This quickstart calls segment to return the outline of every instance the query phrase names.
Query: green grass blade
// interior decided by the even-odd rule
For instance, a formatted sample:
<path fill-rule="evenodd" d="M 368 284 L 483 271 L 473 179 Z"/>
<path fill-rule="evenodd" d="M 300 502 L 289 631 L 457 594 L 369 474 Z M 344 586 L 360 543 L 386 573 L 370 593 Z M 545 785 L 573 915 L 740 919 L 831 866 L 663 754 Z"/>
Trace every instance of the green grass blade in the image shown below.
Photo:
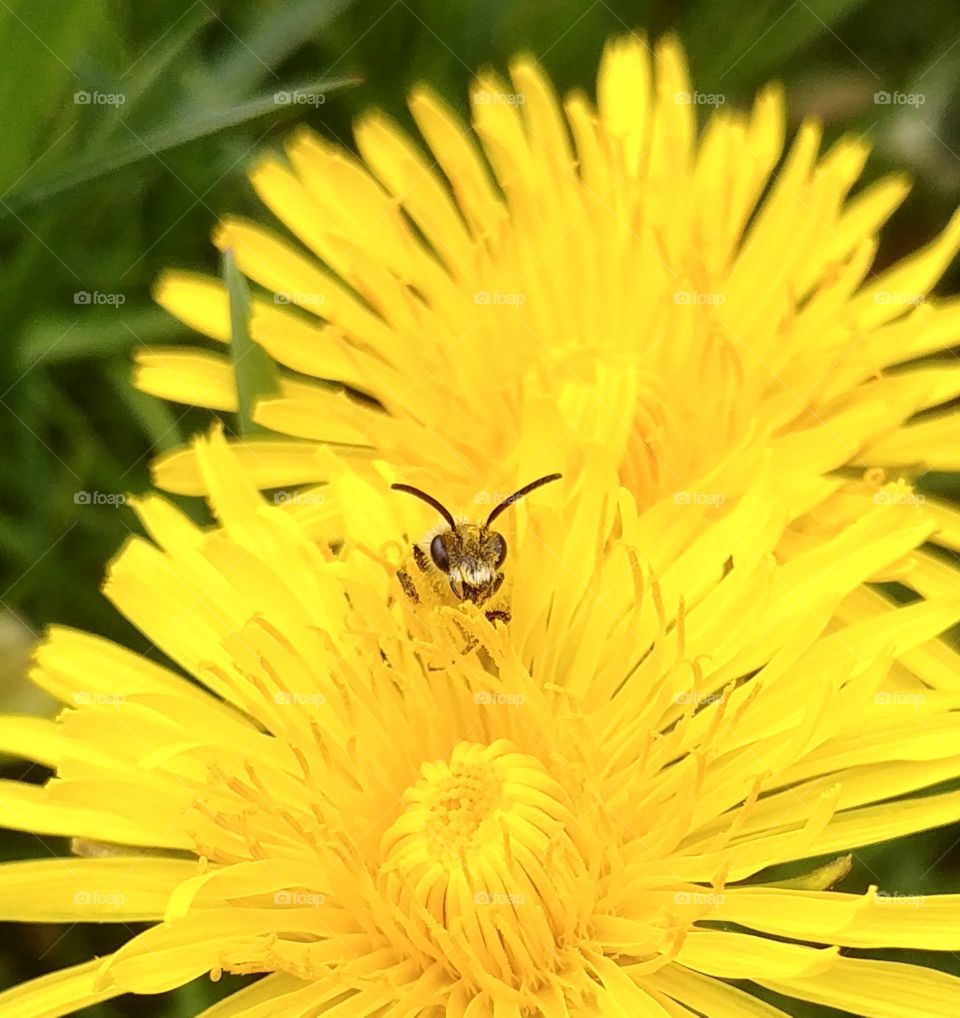
<path fill-rule="evenodd" d="M 226 250 L 223 259 L 223 275 L 229 296 L 232 340 L 231 347 L 235 379 L 238 396 L 238 432 L 244 437 L 264 430 L 253 421 L 253 410 L 258 399 L 275 394 L 279 389 L 279 379 L 276 367 L 266 352 L 251 339 L 249 332 L 250 304 L 248 287 L 244 278 L 237 267 L 231 250 Z"/>
<path fill-rule="evenodd" d="M 138 140 L 103 157 L 81 162 L 65 171 L 22 192 L 12 192 L 5 203 L 15 210 L 35 205 L 77 187 L 203 138 L 270 116 L 283 117 L 302 113 L 302 105 L 277 103 L 275 97 L 279 91 L 307 96 L 320 96 L 357 83 L 358 79 L 349 75 L 337 78 L 323 79 L 296 86 L 289 86 L 223 110 L 198 112 L 183 123 L 175 123 L 145 135 Z"/>
<path fill-rule="evenodd" d="M 14 355 L 17 371 L 26 371 L 42 365 L 67 362 L 90 357 L 103 357 L 126 352 L 130 347 L 158 342 L 176 341 L 179 337 L 187 335 L 164 310 L 148 305 L 118 311 L 87 315 L 87 305 L 77 306 L 75 314 L 42 315 L 29 322 L 19 335 Z M 86 291 L 78 291 L 73 297 L 86 295 Z"/>
<path fill-rule="evenodd" d="M 85 88 L 85 82 L 72 65 L 71 55 L 89 45 L 107 31 L 109 12 L 104 1 L 60 5 L 32 3 L 28 0 L 7 0 L 0 8 L 0 120 L 3 125 L 3 143 L 0 147 L 0 195 L 8 201 L 13 189 L 34 170 L 53 165 L 77 143 L 75 93 Z"/>
<path fill-rule="evenodd" d="M 162 78 L 197 38 L 215 19 L 216 13 L 204 6 L 191 9 L 161 40 L 158 44 L 132 63 L 117 81 L 116 90 L 124 95 L 124 104 L 106 107 L 97 130 L 89 137 L 85 151 L 94 151 L 115 133 L 121 119 L 128 119 L 141 101 L 157 92 Z"/>

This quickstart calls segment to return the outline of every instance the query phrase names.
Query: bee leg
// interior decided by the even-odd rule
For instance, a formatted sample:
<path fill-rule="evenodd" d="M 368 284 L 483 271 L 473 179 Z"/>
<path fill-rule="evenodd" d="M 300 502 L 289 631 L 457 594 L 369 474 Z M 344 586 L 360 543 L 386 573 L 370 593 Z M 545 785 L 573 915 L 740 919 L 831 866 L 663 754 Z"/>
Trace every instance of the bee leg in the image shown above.
<path fill-rule="evenodd" d="M 406 570 L 401 568 L 396 573 L 397 577 L 404 592 L 410 600 L 416 603 L 420 603 L 420 597 L 412 580 Z"/>
<path fill-rule="evenodd" d="M 430 565 L 425 552 L 423 550 L 419 545 L 412 545 L 412 554 L 415 562 L 421 572 L 426 573 L 430 570 Z"/>

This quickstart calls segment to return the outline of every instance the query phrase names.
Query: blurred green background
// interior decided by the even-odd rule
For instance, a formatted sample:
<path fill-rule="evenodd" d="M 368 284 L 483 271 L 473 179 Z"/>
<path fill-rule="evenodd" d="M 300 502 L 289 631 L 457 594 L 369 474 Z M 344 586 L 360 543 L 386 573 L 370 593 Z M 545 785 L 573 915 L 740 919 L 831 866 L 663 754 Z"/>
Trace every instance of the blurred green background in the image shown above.
<path fill-rule="evenodd" d="M 301 120 L 349 145 L 351 118 L 373 104 L 406 121 L 404 94 L 411 83 L 425 80 L 463 109 L 470 72 L 487 63 L 502 69 L 519 48 L 537 54 L 561 90 L 577 85 L 590 89 L 605 38 L 632 29 L 679 32 L 687 48 L 697 89 L 743 105 L 771 77 L 786 83 L 792 119 L 816 113 L 831 134 L 867 134 L 876 144 L 867 179 L 897 167 L 913 174 L 916 189 L 885 232 L 879 258 L 888 262 L 933 236 L 954 210 L 960 190 L 960 23 L 953 0 L 931 0 L 919 11 L 879 0 L 755 0 L 751 3 L 530 0 L 353 2 L 349 0 L 236 0 L 232 3 L 176 0 L 139 4 L 126 0 L 5 0 L 0 5 L 0 246 L 4 344 L 0 367 L 0 697 L 4 710 L 45 709 L 22 683 L 23 666 L 34 634 L 52 621 L 76 625 L 146 650 L 141 638 L 97 594 L 105 563 L 136 524 L 115 496 L 148 488 L 148 460 L 206 425 L 207 414 L 160 403 L 129 388 L 130 355 L 138 346 L 195 339 L 150 302 L 150 284 L 166 266 L 220 271 L 208 235 L 220 211 L 266 218 L 244 176 L 254 154 Z M 862 852 L 843 887 L 859 891 L 872 881 L 905 895 L 960 889 L 957 830 L 940 830 Z M 130 934 L 126 927 L 2 927 L 0 987 L 112 950 Z M 83 1012 L 97 1016 L 194 1014 L 240 981 L 227 978 L 215 987 L 204 979 L 168 997 L 122 1001 Z M 273 103 L 274 91 L 313 84 L 326 91 L 324 105 L 285 107 Z M 32 836 L 2 832 L 0 858 L 46 855 L 47 850 Z M 888 951 L 887 955 L 960 971 L 960 958 Z M 876 92 L 921 95 L 920 105 L 876 103 Z M 777 1001 L 791 1015 L 836 1013 Z M 954 477 L 927 479 L 938 490 L 957 495 Z M 23 764 L 6 763 L 2 776 L 23 777 Z M 956 291 L 956 268 L 940 288 Z"/>

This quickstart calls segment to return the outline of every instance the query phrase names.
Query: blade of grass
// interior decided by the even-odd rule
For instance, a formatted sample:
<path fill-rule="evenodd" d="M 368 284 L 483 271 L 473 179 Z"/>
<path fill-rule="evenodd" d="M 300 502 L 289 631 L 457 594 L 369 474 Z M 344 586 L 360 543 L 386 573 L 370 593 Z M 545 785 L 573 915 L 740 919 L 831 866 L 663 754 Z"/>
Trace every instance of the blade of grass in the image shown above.
<path fill-rule="evenodd" d="M 63 362 L 89 357 L 101 357 L 123 351 L 134 345 L 175 340 L 178 334 L 187 335 L 169 315 L 160 308 L 145 305 L 122 311 L 122 317 L 117 312 L 92 315 L 81 318 L 81 312 L 87 312 L 86 306 L 78 306 L 74 315 L 46 315 L 29 322 L 19 335 L 15 350 L 15 365 L 22 371 L 46 364 Z"/>
<path fill-rule="evenodd" d="M 229 296 L 232 341 L 231 346 L 234 374 L 238 395 L 238 430 L 240 435 L 248 436 L 265 430 L 253 421 L 253 410 L 258 399 L 274 394 L 279 390 L 279 382 L 276 367 L 266 351 L 252 340 L 249 333 L 250 304 L 248 287 L 244 278 L 237 267 L 232 251 L 226 250 L 223 259 L 223 276 Z"/>
<path fill-rule="evenodd" d="M 115 131 L 123 117 L 129 119 L 131 113 L 142 99 L 153 91 L 158 81 L 177 59 L 215 18 L 215 12 L 202 6 L 190 10 L 180 23 L 171 30 L 153 50 L 149 49 L 124 72 L 117 82 L 116 90 L 124 95 L 124 104 L 106 107 L 97 129 L 87 141 L 85 151 L 94 151 L 103 146 Z"/>
<path fill-rule="evenodd" d="M 7 189 L 36 167 L 54 165 L 75 142 L 75 92 L 84 90 L 85 84 L 74 65 L 73 55 L 105 32 L 108 5 L 102 1 L 61 5 L 33 3 L 29 0 L 6 0 L 0 8 L 0 121 L 4 126 L 3 143 L 0 147 L 0 194 L 7 200 Z"/>
<path fill-rule="evenodd" d="M 184 123 L 176 123 L 147 134 L 139 140 L 103 157 L 84 161 L 25 191 L 12 192 L 4 204 L 15 210 L 30 207 L 84 184 L 187 144 L 270 115 L 282 117 L 301 112 L 301 106 L 277 102 L 278 91 L 236 105 L 228 109 L 198 113 Z M 339 78 L 324 79 L 297 86 L 288 86 L 281 91 L 288 94 L 296 93 L 305 96 L 319 96 L 358 83 L 357 77 L 344 76 Z M 5 208 L 0 214 L 1 219 L 8 213 Z"/>

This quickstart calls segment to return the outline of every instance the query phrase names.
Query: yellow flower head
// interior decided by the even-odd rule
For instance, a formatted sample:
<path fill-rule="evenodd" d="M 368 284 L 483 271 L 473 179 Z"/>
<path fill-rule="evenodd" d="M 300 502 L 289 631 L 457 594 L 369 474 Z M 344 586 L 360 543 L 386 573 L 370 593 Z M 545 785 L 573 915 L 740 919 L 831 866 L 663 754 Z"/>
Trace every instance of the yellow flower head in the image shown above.
<path fill-rule="evenodd" d="M 514 62 L 509 83 L 484 72 L 471 92 L 472 132 L 425 89 L 414 91 L 410 105 L 427 151 L 376 112 L 356 126 L 360 159 L 304 130 L 290 140 L 285 159 L 266 157 L 251 175 L 259 195 L 305 247 L 232 217 L 219 226 L 215 240 L 263 290 L 253 299 L 252 336 L 287 370 L 276 396 L 260 402 L 254 416 L 272 435 L 236 444 L 245 466 L 260 486 L 286 489 L 323 482 L 324 488 L 273 496 L 319 538 L 337 540 L 350 531 L 355 507 L 341 500 L 342 459 L 369 482 L 388 461 L 401 481 L 424 489 L 454 509 L 485 507 L 530 479 L 554 470 L 576 478 L 590 462 L 609 465 L 643 510 L 670 501 L 694 518 L 728 515 L 754 480 L 752 450 L 767 454 L 789 523 L 776 549 L 781 561 L 825 543 L 878 504 L 894 503 L 925 512 L 937 522 L 933 540 L 960 551 L 960 514 L 904 482 L 925 468 L 960 468 L 960 417 L 954 409 L 913 421 L 914 414 L 960 393 L 957 364 L 916 360 L 957 342 L 960 303 L 928 296 L 960 240 L 960 216 L 930 246 L 877 276 L 870 273 L 878 229 L 907 192 L 902 179 L 884 180 L 849 197 L 868 152 L 862 140 L 842 139 L 821 157 L 819 128 L 805 124 L 783 161 L 784 113 L 779 89 L 764 90 L 749 115 L 722 106 L 697 139 L 694 95 L 677 43 L 666 39 L 650 59 L 641 39 L 611 42 L 600 65 L 596 105 L 577 92 L 559 106 L 543 73 L 527 58 Z M 141 352 L 137 381 L 155 394 L 229 411 L 238 403 L 229 358 L 209 351 Z M 218 281 L 171 271 L 157 284 L 160 303 L 209 337 L 225 342 L 231 336 L 227 297 Z M 933 598 L 956 591 L 956 575 L 946 562 L 913 550 L 883 574 Z M 934 641 L 908 656 L 900 670 L 907 687 L 957 688 L 956 656 Z M 160 487 L 190 494 L 206 488 L 190 451 L 163 457 L 155 469 Z M 840 623 L 889 610 L 879 594 L 861 590 L 857 602 L 842 605 Z"/>
<path fill-rule="evenodd" d="M 35 680 L 67 704 L 57 721 L 0 720 L 0 746 L 55 768 L 45 788 L 8 782 L 0 790 L 3 823 L 47 835 L 70 835 L 82 856 L 0 866 L 0 914 L 18 920 L 154 922 L 114 954 L 0 993 L 0 1013 L 7 1016 L 57 1015 L 123 993 L 158 993 L 207 973 L 266 974 L 206 1014 L 211 1018 L 340 1015 L 356 1018 L 548 1018 L 783 1015 L 729 980 L 869 1016 L 908 1018 L 956 1013 L 960 979 L 920 967 L 845 956 L 844 947 L 960 950 L 960 910 L 956 897 L 901 898 L 874 886 L 843 894 L 827 889 L 850 870 L 848 851 L 960 817 L 960 792 L 929 790 L 957 773 L 960 693 L 904 691 L 895 679 L 902 662 L 960 616 L 958 598 L 937 598 L 839 626 L 838 609 L 928 535 L 933 523 L 913 506 L 879 505 L 833 538 L 780 562 L 774 554 L 793 494 L 754 456 L 755 486 L 724 518 L 707 522 L 666 502 L 641 514 L 611 467 L 598 462 L 514 505 L 502 520 L 512 554 L 504 565 L 511 622 L 503 624 L 417 580 L 419 602 L 405 595 L 394 571 L 406 560 L 402 534 L 431 523 L 427 506 L 389 488 L 390 470 L 372 482 L 343 463 L 334 487 L 353 510 L 346 540 L 332 553 L 280 507 L 266 504 L 217 434 L 195 446 L 196 462 L 224 528 L 201 531 L 159 496 L 136 504 L 151 540 L 133 538 L 111 566 L 105 593 L 181 671 L 160 666 L 94 637 L 57 628 L 39 650 Z M 770 866 L 819 856 L 835 860 L 790 883 L 771 883 Z"/>
<path fill-rule="evenodd" d="M 504 488 L 554 468 L 565 448 L 597 442 L 616 460 L 619 476 L 643 507 L 675 493 L 708 499 L 712 470 L 755 443 L 771 450 L 778 473 L 812 478 L 845 466 L 885 468 L 894 475 L 960 467 L 960 417 L 955 412 L 905 425 L 914 413 L 960 394 L 956 365 L 910 363 L 954 344 L 960 329 L 960 304 L 928 295 L 960 243 L 960 216 L 928 247 L 878 275 L 872 272 L 877 232 L 908 191 L 902 178 L 885 179 L 850 196 L 868 154 L 864 140 L 844 138 L 822 155 L 819 126 L 805 123 L 783 159 L 785 120 L 781 92 L 768 87 L 748 114 L 721 107 L 697 136 L 697 100 L 676 41 L 661 41 L 651 59 L 643 41 L 633 36 L 610 43 L 599 68 L 596 103 L 576 91 L 560 105 L 541 69 L 529 58 L 515 60 L 508 81 L 483 72 L 472 86 L 470 131 L 428 89 L 415 89 L 409 103 L 423 146 L 375 111 L 359 120 L 355 135 L 360 159 L 303 129 L 289 140 L 284 157 L 268 156 L 251 173 L 258 195 L 300 243 L 231 216 L 218 227 L 214 239 L 265 292 L 254 301 L 252 336 L 291 374 L 257 410 L 256 420 L 276 434 L 274 443 L 243 447 L 246 461 L 262 485 L 275 487 L 330 479 L 320 443 L 343 443 L 359 470 L 376 454 L 401 467 L 405 480 L 464 502 L 487 484 L 492 463 Z M 232 373 L 226 357 L 182 349 L 139 354 L 138 385 L 158 395 L 224 410 L 237 406 Z M 209 337 L 226 342 L 230 332 L 226 296 L 218 281 L 172 271 L 159 280 L 156 296 L 166 308 Z M 176 453 L 157 464 L 160 486 L 190 494 L 203 488 L 192 456 Z M 943 526 L 958 530 L 955 515 L 932 505 Z M 343 384 L 347 390 L 303 380 L 302 375 Z"/>

